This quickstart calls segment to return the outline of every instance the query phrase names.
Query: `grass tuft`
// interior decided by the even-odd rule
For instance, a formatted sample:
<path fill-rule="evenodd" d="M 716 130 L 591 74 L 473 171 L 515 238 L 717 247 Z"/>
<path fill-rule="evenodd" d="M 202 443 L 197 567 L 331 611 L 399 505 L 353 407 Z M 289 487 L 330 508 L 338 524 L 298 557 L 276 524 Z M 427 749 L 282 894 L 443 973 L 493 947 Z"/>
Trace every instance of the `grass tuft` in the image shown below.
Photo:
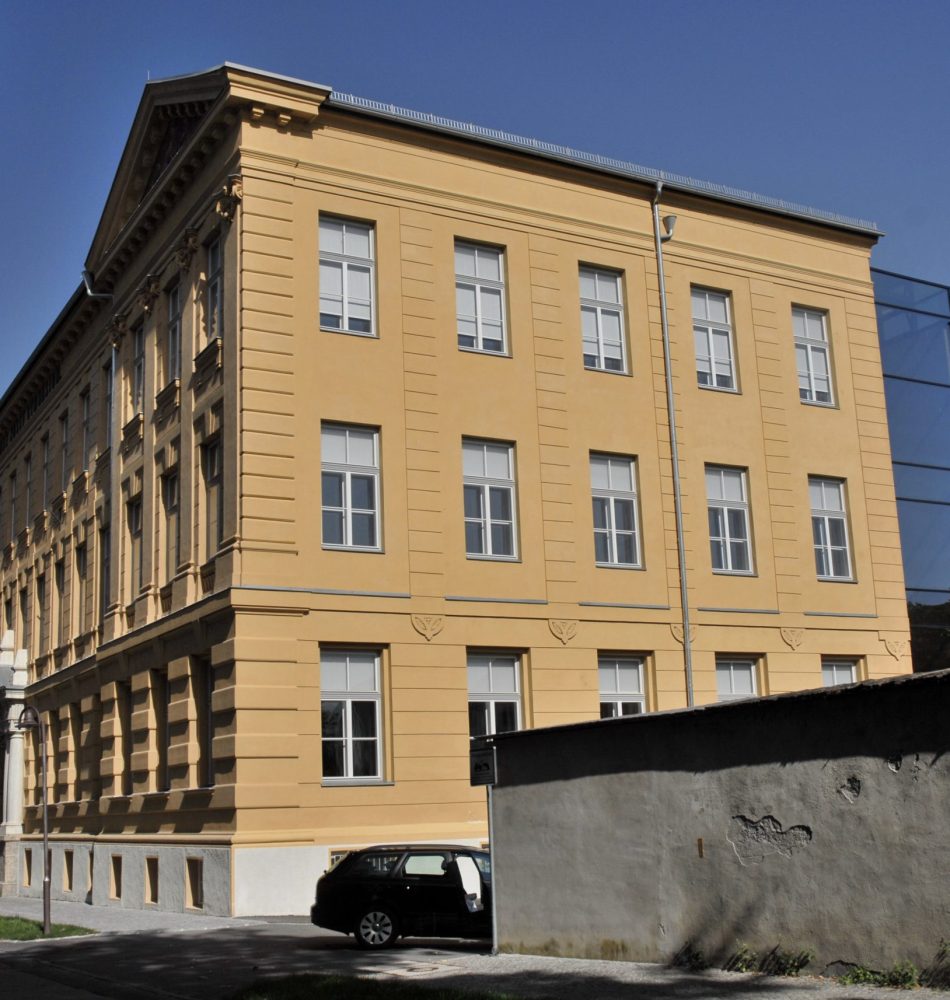
<path fill-rule="evenodd" d="M 42 922 L 27 919 L 19 917 L 0 916 L 0 940 L 29 941 L 43 938 Z M 52 923 L 49 938 L 57 938 L 93 934 L 92 930 L 76 925 Z"/>

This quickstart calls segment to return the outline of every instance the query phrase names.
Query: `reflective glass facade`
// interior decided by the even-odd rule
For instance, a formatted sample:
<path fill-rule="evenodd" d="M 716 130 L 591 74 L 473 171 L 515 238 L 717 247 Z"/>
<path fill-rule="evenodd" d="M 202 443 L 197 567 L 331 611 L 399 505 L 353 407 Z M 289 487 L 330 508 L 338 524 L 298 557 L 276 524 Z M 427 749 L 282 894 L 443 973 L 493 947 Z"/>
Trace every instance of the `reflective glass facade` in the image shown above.
<path fill-rule="evenodd" d="M 950 667 L 950 287 L 872 269 L 881 349 L 907 593 L 915 672 Z"/>

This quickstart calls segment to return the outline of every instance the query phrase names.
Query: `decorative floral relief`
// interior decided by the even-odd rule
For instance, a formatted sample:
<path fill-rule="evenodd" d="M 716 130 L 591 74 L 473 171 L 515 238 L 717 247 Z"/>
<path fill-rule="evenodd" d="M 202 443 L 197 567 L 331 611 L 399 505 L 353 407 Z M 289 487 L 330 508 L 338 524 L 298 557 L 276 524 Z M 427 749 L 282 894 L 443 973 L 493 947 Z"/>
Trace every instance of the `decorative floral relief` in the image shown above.
<path fill-rule="evenodd" d="M 884 639 L 884 644 L 889 654 L 896 660 L 902 659 L 907 652 L 908 646 L 907 640 L 899 639 Z"/>
<path fill-rule="evenodd" d="M 413 614 L 411 617 L 411 623 L 414 629 L 428 641 L 430 641 L 444 629 L 444 617 L 436 615 L 425 615 Z"/>
<path fill-rule="evenodd" d="M 804 636 L 804 630 L 800 628 L 783 628 L 780 629 L 780 633 L 783 640 L 792 650 L 796 650 L 801 646 Z"/>
<path fill-rule="evenodd" d="M 684 638 L 684 629 L 682 624 L 671 624 L 670 626 L 672 634 L 676 641 L 683 644 Z M 690 626 L 689 640 L 691 644 L 695 641 L 695 628 Z"/>
<path fill-rule="evenodd" d="M 553 635 L 565 645 L 574 638 L 577 632 L 578 623 L 574 620 L 566 620 L 554 619 L 549 621 L 549 628 Z"/>

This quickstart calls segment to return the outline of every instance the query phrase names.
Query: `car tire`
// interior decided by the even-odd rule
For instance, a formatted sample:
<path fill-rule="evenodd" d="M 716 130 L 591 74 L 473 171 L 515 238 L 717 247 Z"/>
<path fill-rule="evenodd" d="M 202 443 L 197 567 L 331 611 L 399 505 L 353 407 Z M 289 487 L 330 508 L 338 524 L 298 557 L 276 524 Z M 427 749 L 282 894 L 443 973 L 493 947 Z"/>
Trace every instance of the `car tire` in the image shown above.
<path fill-rule="evenodd" d="M 363 911 L 356 922 L 354 932 L 357 943 L 362 949 L 382 949 L 392 946 L 398 937 L 399 931 L 397 918 L 389 908 L 380 905 L 370 907 Z"/>

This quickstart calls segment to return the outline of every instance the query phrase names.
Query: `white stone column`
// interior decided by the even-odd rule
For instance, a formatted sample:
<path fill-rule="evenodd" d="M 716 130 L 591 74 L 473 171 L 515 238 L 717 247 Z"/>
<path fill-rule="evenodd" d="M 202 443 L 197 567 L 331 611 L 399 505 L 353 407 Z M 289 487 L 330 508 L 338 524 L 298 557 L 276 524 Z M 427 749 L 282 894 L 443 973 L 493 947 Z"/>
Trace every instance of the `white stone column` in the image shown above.
<path fill-rule="evenodd" d="M 18 881 L 18 850 L 23 828 L 24 752 L 24 733 L 17 724 L 24 705 L 24 696 L 27 679 L 27 655 L 25 650 L 14 651 L 13 631 L 7 631 L 0 640 L 0 676 L 3 682 L 0 688 L 0 705 L 3 709 L 4 734 L 3 745 L 4 759 L 0 822 L 0 849 L 2 856 L 0 867 L 0 895 L 15 892 Z"/>

